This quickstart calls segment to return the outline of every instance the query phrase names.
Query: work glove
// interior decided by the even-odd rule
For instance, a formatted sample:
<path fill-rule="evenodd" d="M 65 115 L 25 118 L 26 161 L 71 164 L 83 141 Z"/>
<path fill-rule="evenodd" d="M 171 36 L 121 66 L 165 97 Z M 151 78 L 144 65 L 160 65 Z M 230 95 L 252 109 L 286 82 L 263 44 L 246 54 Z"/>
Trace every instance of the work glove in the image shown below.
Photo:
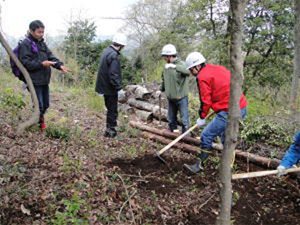
<path fill-rule="evenodd" d="M 125 98 L 125 91 L 122 89 L 118 91 L 118 98 L 121 99 Z"/>
<path fill-rule="evenodd" d="M 199 128 L 205 125 L 206 122 L 205 119 L 198 118 L 197 121 L 197 127 Z"/>
<path fill-rule="evenodd" d="M 157 90 L 155 95 L 159 97 L 159 95 L 160 97 L 162 92 L 158 90 L 158 92 Z"/>
<path fill-rule="evenodd" d="M 278 176 L 281 176 L 287 174 L 286 169 L 286 167 L 281 165 L 280 164 L 277 168 L 278 172 Z"/>
<path fill-rule="evenodd" d="M 175 69 L 176 67 L 176 65 L 172 63 L 168 63 L 166 64 L 165 65 L 165 69 L 169 69 L 170 68 Z"/>

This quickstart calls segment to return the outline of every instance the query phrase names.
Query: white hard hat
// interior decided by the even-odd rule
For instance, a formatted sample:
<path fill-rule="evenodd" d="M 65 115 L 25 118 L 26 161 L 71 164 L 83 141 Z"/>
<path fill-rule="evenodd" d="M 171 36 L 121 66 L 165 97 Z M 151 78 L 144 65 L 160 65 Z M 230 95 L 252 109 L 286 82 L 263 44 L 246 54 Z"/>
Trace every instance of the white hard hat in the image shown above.
<path fill-rule="evenodd" d="M 197 65 L 199 65 L 205 62 L 206 61 L 202 54 L 198 52 L 193 52 L 189 54 L 186 59 L 186 63 L 187 69 L 189 69 Z"/>
<path fill-rule="evenodd" d="M 127 43 L 127 39 L 125 35 L 121 33 L 117 33 L 113 38 L 112 42 L 114 43 L 118 43 L 117 44 L 125 46 Z"/>
<path fill-rule="evenodd" d="M 175 55 L 177 54 L 175 46 L 171 44 L 168 44 L 166 45 L 162 48 L 161 56 L 162 55 L 170 56 Z"/>

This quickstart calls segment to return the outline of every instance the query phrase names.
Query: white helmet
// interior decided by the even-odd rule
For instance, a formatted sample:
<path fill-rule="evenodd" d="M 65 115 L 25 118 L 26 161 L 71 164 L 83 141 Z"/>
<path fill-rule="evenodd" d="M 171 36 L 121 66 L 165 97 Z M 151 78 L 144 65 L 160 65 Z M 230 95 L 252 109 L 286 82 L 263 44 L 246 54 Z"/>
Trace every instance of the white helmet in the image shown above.
<path fill-rule="evenodd" d="M 112 40 L 113 43 L 117 43 L 117 44 L 125 46 L 127 43 L 127 39 L 125 35 L 120 33 L 119 33 L 115 34 L 115 35 Z"/>
<path fill-rule="evenodd" d="M 175 55 L 177 54 L 175 46 L 171 44 L 166 44 L 168 45 L 165 45 L 162 49 L 161 55 L 164 56 L 164 55 L 169 56 Z"/>
<path fill-rule="evenodd" d="M 189 69 L 197 65 L 199 65 L 205 62 L 206 61 L 202 54 L 198 52 L 193 52 L 189 54 L 186 59 L 186 63 L 187 69 Z"/>

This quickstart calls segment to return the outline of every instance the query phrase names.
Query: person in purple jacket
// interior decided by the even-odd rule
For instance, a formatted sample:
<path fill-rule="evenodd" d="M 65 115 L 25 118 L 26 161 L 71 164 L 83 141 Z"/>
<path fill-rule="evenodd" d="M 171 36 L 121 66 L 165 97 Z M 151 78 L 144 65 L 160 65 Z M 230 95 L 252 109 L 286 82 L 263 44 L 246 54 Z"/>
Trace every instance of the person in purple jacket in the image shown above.
<path fill-rule="evenodd" d="M 278 167 L 277 166 L 278 174 L 279 176 L 287 174 L 286 169 L 290 168 L 294 165 L 298 163 L 300 159 L 300 131 L 298 131 L 298 132 L 294 137 L 294 141 L 290 146 L 286 153 L 285 154 Z"/>

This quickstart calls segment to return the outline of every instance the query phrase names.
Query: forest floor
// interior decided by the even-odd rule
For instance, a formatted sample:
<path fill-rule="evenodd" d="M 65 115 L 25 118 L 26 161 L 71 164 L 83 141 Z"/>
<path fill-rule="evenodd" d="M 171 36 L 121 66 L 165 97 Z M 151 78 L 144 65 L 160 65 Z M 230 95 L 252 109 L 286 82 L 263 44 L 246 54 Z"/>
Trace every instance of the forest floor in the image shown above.
<path fill-rule="evenodd" d="M 163 164 L 152 155 L 164 146 L 149 140 L 141 138 L 139 131 L 128 126 L 129 118 L 120 115 L 118 137 L 113 139 L 103 137 L 105 126 L 105 115 L 87 108 L 78 100 L 80 93 L 55 90 L 51 91 L 51 105 L 46 117 L 48 127 L 43 133 L 34 125 L 21 136 L 16 135 L 15 129 L 20 119 L 24 120 L 30 112 L 30 107 L 26 107 L 18 120 L 10 111 L 1 108 L 0 119 L 0 224 L 140 224 L 213 225 L 218 217 L 220 200 L 217 180 L 219 175 L 220 153 L 214 152 L 206 163 L 204 172 L 194 176 L 182 168 L 183 163 L 194 163 L 196 157 L 173 148 L 163 154 L 169 164 Z M 248 225 L 253 224 L 268 225 L 299 224 L 300 212 L 300 200 L 299 181 L 296 177 L 288 176 L 280 178 L 276 176 L 259 177 L 232 181 L 233 189 L 232 225 Z M 263 170 L 267 169 L 237 159 L 234 165 L 234 173 Z"/>

